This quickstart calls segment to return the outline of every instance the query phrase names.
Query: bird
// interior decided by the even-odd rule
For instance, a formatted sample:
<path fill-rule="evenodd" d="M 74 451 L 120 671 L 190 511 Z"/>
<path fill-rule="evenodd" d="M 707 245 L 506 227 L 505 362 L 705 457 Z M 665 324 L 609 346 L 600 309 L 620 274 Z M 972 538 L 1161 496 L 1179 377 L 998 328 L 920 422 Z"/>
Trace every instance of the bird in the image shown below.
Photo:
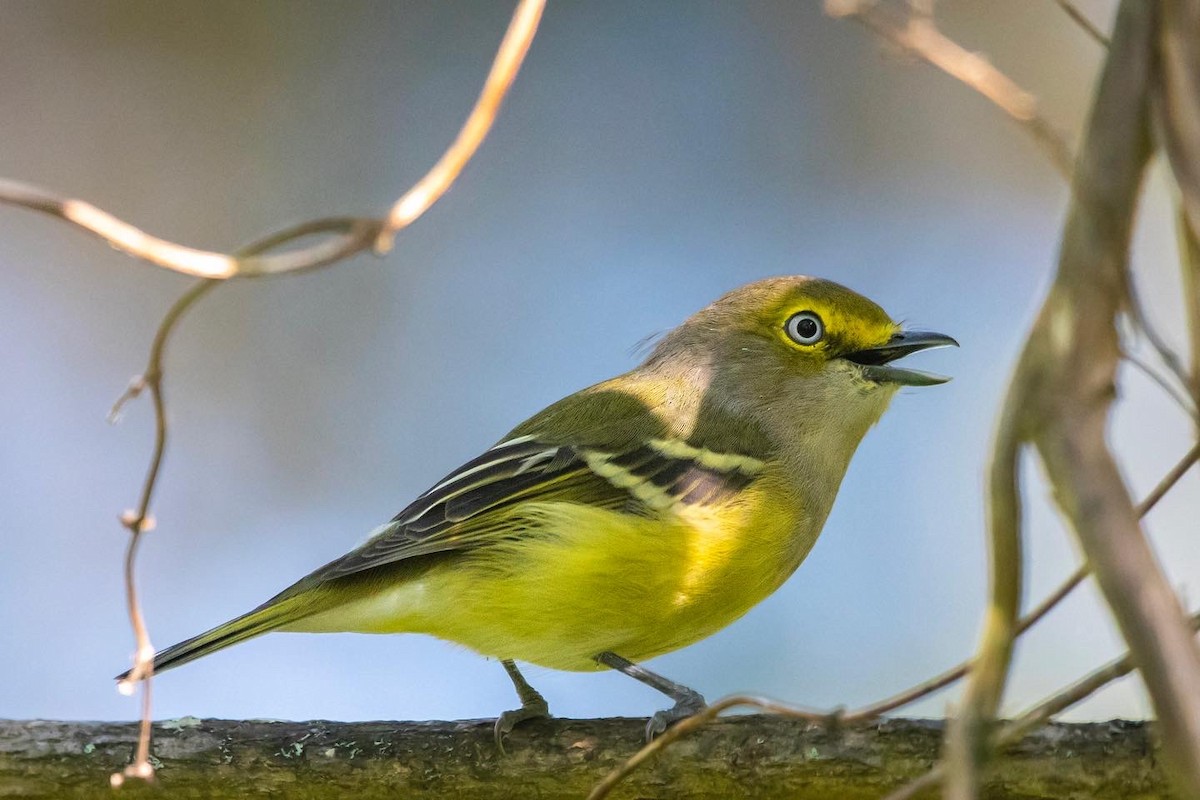
<path fill-rule="evenodd" d="M 823 527 L 853 453 L 901 387 L 942 384 L 950 378 L 893 364 L 914 351 L 959 344 L 945 334 L 905 329 L 873 301 L 833 281 L 804 275 L 763 279 L 730 291 L 663 336 L 640 366 L 553 403 L 429 488 L 359 546 L 307 575 L 251 611 L 154 654 L 155 674 L 268 632 L 419 633 L 455 642 L 503 664 L 522 706 L 499 715 L 493 727 L 497 745 L 523 721 L 549 716 L 548 701 L 525 680 L 516 662 L 569 671 L 617 670 L 659 691 L 675 702 L 648 719 L 647 739 L 706 707 L 702 694 L 646 668 L 642 662 L 697 642 L 730 624 L 780 587 L 807 557 Z M 133 669 L 116 677 L 128 687 Z"/>

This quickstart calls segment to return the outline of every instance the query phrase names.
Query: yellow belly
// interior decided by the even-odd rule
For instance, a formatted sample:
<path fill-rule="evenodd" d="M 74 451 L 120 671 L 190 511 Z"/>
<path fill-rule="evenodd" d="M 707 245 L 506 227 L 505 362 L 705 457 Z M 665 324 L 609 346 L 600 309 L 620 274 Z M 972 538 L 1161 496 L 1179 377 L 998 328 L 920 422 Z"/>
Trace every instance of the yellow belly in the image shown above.
<path fill-rule="evenodd" d="M 485 655 L 515 659 L 562 670 L 597 670 L 593 656 L 610 650 L 637 662 L 686 646 L 727 626 L 776 589 L 796 568 L 814 543 L 825 513 L 806 514 L 799 508 L 769 500 L 756 486 L 721 505 L 672 507 L 651 518 L 558 502 L 527 503 L 514 508 L 511 519 L 526 529 L 512 540 L 477 548 L 394 587 L 383 589 L 290 627 L 294 630 L 338 630 L 425 633 L 463 644 Z"/>

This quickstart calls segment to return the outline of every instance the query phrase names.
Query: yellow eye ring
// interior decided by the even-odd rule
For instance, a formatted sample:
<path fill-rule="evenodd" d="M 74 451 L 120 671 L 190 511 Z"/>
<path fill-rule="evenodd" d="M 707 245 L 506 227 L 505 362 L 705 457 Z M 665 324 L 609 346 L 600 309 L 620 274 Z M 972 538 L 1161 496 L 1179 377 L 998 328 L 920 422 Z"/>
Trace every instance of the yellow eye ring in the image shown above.
<path fill-rule="evenodd" d="M 791 316 L 785 324 L 785 331 L 790 338 L 798 344 L 806 346 L 814 345 L 823 339 L 825 334 L 825 327 L 821 319 L 816 313 L 809 311 L 802 311 Z"/>

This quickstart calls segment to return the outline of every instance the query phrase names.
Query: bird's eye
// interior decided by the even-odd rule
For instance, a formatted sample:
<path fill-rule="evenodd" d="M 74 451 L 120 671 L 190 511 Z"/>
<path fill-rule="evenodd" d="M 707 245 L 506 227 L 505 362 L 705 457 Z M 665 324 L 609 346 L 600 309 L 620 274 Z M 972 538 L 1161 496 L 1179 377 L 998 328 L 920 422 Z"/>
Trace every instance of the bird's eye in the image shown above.
<path fill-rule="evenodd" d="M 818 315 L 810 311 L 804 311 L 793 315 L 787 321 L 785 327 L 788 336 L 797 343 L 803 345 L 813 345 L 820 341 L 824 336 L 825 331 L 823 323 Z"/>

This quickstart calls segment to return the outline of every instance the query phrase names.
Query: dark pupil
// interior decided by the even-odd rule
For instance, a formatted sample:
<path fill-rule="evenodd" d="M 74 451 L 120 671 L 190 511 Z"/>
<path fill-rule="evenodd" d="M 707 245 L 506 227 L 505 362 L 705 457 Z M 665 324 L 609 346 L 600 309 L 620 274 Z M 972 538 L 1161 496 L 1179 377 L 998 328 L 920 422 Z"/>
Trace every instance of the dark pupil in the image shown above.
<path fill-rule="evenodd" d="M 818 326 L 814 319 L 805 317 L 798 321 L 797 326 L 797 331 L 800 337 L 804 339 L 810 339 L 816 336 L 818 332 Z"/>

